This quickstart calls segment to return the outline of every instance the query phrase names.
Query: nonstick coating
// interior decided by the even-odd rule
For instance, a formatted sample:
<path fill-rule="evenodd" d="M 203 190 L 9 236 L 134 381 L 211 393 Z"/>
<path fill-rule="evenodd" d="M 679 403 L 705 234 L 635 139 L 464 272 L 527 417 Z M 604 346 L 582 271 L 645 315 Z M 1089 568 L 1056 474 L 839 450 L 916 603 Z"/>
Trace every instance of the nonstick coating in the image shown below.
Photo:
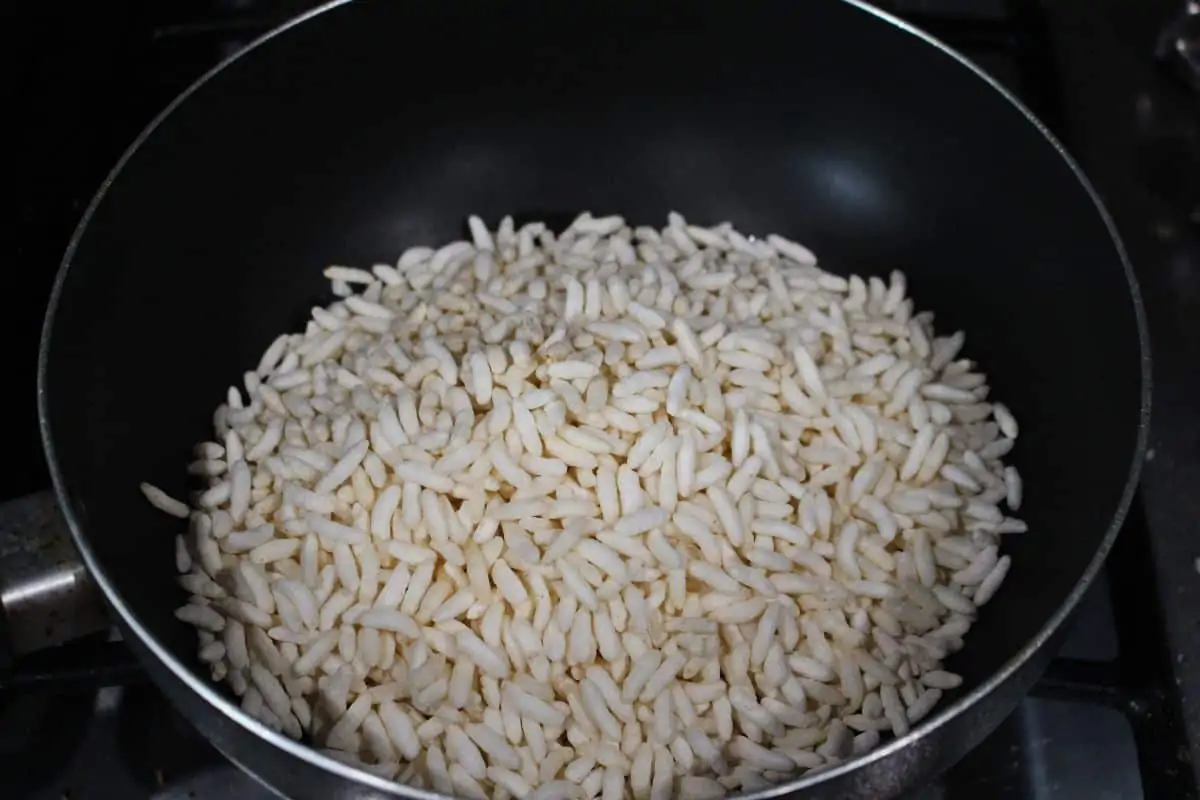
<path fill-rule="evenodd" d="M 1106 218 L 1068 159 L 1012 101 L 949 53 L 853 4 L 826 0 L 743 11 L 717 2 L 690 2 L 668 11 L 649 3 L 608 3 L 586 12 L 565 4 L 386 3 L 362 1 L 325 11 L 228 64 L 159 122 L 108 184 L 68 253 L 44 343 L 41 401 L 48 448 L 79 541 L 134 638 L 144 635 L 180 662 L 153 670 L 192 715 L 212 706 L 171 673 L 196 669 L 194 633 L 171 617 L 184 595 L 174 585 L 172 538 L 181 526 L 147 506 L 137 487 L 145 479 L 184 496 L 190 447 L 211 434 L 211 411 L 278 332 L 299 329 L 311 305 L 327 301 L 323 265 L 392 262 L 406 246 L 460 237 L 467 213 L 565 221 L 582 208 L 658 225 L 672 208 L 703 224 L 729 220 L 744 232 L 781 232 L 808 244 L 831 271 L 882 274 L 903 268 L 919 308 L 935 310 L 940 331 L 967 330 L 966 349 L 1022 424 L 1013 460 L 1025 477 L 1028 533 L 1004 539 L 1015 567 L 949 666 L 967 678 L 959 698 L 1030 654 L 1053 633 L 1046 626 L 1091 574 L 1124 512 L 1142 443 L 1147 366 L 1135 288 Z M 967 728 L 920 754 L 875 762 L 893 771 L 869 786 L 900 789 L 978 739 L 1017 698 L 1005 696 Z M 260 755 L 237 750 L 247 731 L 225 719 L 221 746 L 280 786 Z"/>

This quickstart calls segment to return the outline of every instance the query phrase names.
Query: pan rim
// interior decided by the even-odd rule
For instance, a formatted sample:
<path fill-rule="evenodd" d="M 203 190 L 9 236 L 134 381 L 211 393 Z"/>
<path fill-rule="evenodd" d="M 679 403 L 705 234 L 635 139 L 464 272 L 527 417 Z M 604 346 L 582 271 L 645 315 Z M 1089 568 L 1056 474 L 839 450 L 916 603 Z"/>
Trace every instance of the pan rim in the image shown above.
<path fill-rule="evenodd" d="M 199 676 L 167 649 L 133 612 L 102 567 L 75 512 L 56 453 L 49 417 L 46 381 L 50 342 L 60 298 L 77 250 L 94 213 L 125 166 L 160 125 L 195 92 L 231 64 L 287 30 L 354 0 L 330 0 L 268 31 L 203 74 L 172 101 L 140 132 L 99 186 L 71 237 L 54 280 L 40 336 L 37 375 L 38 427 L 57 502 L 84 563 L 119 620 L 176 679 L 228 719 L 278 749 L 341 778 L 393 796 L 433 800 L 448 800 L 446 795 L 393 782 L 337 760 L 311 747 L 271 730 L 220 693 L 215 684 Z M 1143 298 L 1125 247 L 1109 212 L 1082 169 L 1061 143 L 1021 100 L 966 56 L 925 31 L 862 0 L 837 0 L 923 41 L 959 63 L 992 88 L 1031 123 L 1065 163 L 1096 208 L 1120 260 L 1133 304 L 1140 353 L 1141 393 L 1136 444 L 1119 502 L 1098 548 L 1065 600 L 1031 639 L 990 676 L 954 702 L 941 707 L 906 734 L 832 768 L 742 796 L 746 800 L 770 800 L 795 791 L 812 788 L 888 758 L 933 733 L 981 701 L 1009 679 L 1057 633 L 1095 579 L 1125 521 L 1137 488 L 1148 445 L 1153 380 L 1148 328 Z"/>

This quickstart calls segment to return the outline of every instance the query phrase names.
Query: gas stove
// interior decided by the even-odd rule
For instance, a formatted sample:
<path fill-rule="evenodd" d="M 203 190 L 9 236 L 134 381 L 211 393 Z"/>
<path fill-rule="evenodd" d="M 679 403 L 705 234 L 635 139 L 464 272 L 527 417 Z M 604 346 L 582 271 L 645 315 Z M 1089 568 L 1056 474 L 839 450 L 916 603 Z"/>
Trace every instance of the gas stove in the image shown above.
<path fill-rule="evenodd" d="M 912 799 L 989 798 L 1186 799 L 1200 796 L 1200 577 L 1194 565 L 1200 550 L 1200 510 L 1190 498 L 1200 481 L 1200 429 L 1194 363 L 1200 363 L 1200 203 L 1181 175 L 1200 165 L 1200 96 L 1153 62 L 1155 37 L 1174 9 L 1173 4 L 1061 1 L 1044 9 L 1034 0 L 898 0 L 880 3 L 964 52 L 1022 98 L 1074 152 L 1107 200 L 1128 243 L 1150 314 L 1156 361 L 1155 421 L 1144 483 L 1105 571 L 1086 596 L 1056 659 L 1032 693 L 986 742 Z M 314 5 L 310 0 L 179 0 L 168 4 L 118 3 L 60 13 L 40 3 L 5 27 L 18 66 L 15 105 L 24 143 L 15 181 L 20 208 L 9 253 L 27 296 L 0 321 L 14 359 L 12 385 L 34 386 L 36 341 L 45 298 L 68 237 L 89 198 L 129 141 L 170 99 L 204 71 L 285 19 Z M 10 798 L 254 798 L 274 796 L 215 752 L 128 661 L 119 643 L 102 633 L 23 662 L 16 678 L 0 691 L 0 762 Z M 49 486 L 38 440 L 32 390 L 8 446 L 2 499 L 26 495 Z"/>

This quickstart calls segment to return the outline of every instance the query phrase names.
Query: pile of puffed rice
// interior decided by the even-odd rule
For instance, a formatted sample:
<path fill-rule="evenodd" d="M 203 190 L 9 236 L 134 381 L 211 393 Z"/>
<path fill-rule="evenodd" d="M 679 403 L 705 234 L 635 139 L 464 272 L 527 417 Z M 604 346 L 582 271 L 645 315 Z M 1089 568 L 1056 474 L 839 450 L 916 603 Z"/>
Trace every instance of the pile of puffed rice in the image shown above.
<path fill-rule="evenodd" d="M 191 601 L 176 613 L 200 632 L 200 656 L 257 720 L 388 779 L 467 798 L 713 798 L 756 789 L 849 759 L 921 720 L 961 678 L 940 668 L 1010 569 L 998 541 L 1026 526 L 1002 512 L 1020 507 L 1018 472 L 1002 464 L 1018 433 L 1006 407 L 989 401 L 985 376 L 959 355 L 963 334 L 934 338 L 931 313 L 915 313 L 902 274 L 864 279 L 823 273 L 809 250 L 777 235 L 755 240 L 725 224 L 701 228 L 672 213 L 662 231 L 584 213 L 562 233 L 505 218 L 494 231 L 470 217 L 470 240 L 406 250 L 395 266 L 327 268 L 338 302 L 314 310 L 304 333 L 281 335 L 215 412 L 216 440 L 199 444 L 190 472 L 206 482 L 189 507 L 145 483 L 150 502 L 190 523 L 177 542 L 176 563 Z"/>

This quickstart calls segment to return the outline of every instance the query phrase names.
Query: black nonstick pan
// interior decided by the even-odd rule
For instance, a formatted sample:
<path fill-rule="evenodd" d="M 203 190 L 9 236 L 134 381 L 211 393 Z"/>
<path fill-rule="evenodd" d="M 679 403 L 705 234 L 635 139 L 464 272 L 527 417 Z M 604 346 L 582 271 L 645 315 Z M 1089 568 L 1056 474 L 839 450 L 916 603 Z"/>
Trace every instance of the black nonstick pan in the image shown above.
<path fill-rule="evenodd" d="M 779 231 L 811 246 L 828 270 L 880 274 L 903 268 L 921 305 L 936 311 L 939 329 L 968 331 L 967 355 L 981 364 L 1023 425 L 1014 461 L 1025 477 L 1027 533 L 1005 539 L 1013 571 L 949 666 L 967 679 L 915 730 L 864 757 L 760 795 L 889 797 L 922 783 L 978 743 L 1012 709 L 1046 664 L 1064 621 L 1099 569 L 1129 506 L 1144 448 L 1148 414 L 1149 358 L 1141 300 L 1111 221 L 1078 167 L 1030 113 L 979 69 L 926 35 L 861 3 L 835 0 L 743 6 L 715 3 L 406 3 L 334 2 L 264 38 L 200 80 L 154 122 L 112 172 L 75 233 L 54 289 L 42 343 L 39 395 L 42 430 L 58 496 L 80 551 L 129 642 L 156 682 L 226 755 L 280 792 L 297 797 L 429 796 L 352 769 L 267 730 L 245 714 L 194 660 L 194 633 L 171 615 L 183 596 L 174 583 L 172 523 L 145 504 L 137 485 L 147 478 L 184 497 L 190 448 L 210 431 L 212 409 L 279 331 L 298 329 L 308 308 L 326 299 L 321 266 L 392 261 L 409 245 L 455 239 L 468 212 L 493 221 L 508 213 L 565 221 L 582 208 L 657 224 L 673 208 L 700 222 L 732 221 L 741 231 Z"/>

